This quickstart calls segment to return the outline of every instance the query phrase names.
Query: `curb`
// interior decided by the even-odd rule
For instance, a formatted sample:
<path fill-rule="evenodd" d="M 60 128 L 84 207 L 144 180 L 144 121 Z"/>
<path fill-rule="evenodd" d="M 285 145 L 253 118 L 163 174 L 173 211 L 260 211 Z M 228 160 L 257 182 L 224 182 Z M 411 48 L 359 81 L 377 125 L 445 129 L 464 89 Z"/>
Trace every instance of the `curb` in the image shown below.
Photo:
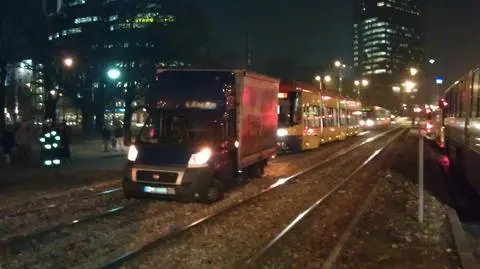
<path fill-rule="evenodd" d="M 478 268 L 475 257 L 474 258 L 473 252 L 469 244 L 461 223 L 457 214 L 455 210 L 449 207 L 448 206 L 447 212 L 450 225 L 453 235 L 454 239 L 461 265 L 463 269 L 473 269 Z"/>

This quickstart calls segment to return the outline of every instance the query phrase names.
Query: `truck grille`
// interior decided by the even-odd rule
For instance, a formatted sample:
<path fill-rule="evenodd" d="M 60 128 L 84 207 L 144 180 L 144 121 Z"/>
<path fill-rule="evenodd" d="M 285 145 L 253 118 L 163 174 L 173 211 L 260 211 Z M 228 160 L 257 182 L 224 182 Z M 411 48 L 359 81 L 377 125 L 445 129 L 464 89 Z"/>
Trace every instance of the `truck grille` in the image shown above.
<path fill-rule="evenodd" d="M 168 183 L 172 184 L 176 183 L 177 178 L 178 174 L 174 172 L 166 172 L 146 171 L 137 171 L 136 178 L 137 181 L 153 182 L 158 183 Z"/>

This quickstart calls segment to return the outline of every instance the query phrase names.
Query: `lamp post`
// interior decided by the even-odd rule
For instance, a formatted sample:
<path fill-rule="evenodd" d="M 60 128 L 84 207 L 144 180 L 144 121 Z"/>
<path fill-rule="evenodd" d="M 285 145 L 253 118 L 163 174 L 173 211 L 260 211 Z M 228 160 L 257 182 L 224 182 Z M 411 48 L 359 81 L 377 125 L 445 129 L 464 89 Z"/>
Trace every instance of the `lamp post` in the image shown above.
<path fill-rule="evenodd" d="M 362 79 L 361 81 L 359 80 L 355 80 L 354 83 L 355 87 L 356 86 L 357 95 L 357 99 L 358 103 L 360 101 L 361 87 L 362 87 L 366 88 L 369 84 L 369 81 L 366 79 Z"/>
<path fill-rule="evenodd" d="M 62 97 L 62 117 L 64 123 L 66 120 L 66 98 L 64 94 L 59 94 L 59 97 Z M 67 57 L 63 59 L 63 64 L 65 68 L 70 69 L 73 67 L 74 63 L 74 61 L 72 57 Z M 65 85 L 63 85 L 63 92 L 65 92 Z"/>
<path fill-rule="evenodd" d="M 121 71 L 119 69 L 115 68 L 112 68 L 108 70 L 107 73 L 108 78 L 114 82 L 118 80 L 121 76 Z M 113 110 L 113 119 L 116 119 L 115 110 L 115 105 L 114 103 Z"/>
<path fill-rule="evenodd" d="M 340 97 L 342 93 L 343 73 L 343 69 L 346 68 L 346 65 L 337 60 L 337 61 L 334 62 L 334 66 L 339 70 L 339 83 L 338 87 L 337 106 L 337 124 L 339 128 L 341 125 L 340 121 L 341 121 L 340 99 Z"/>
<path fill-rule="evenodd" d="M 319 82 L 320 94 L 320 110 L 319 114 L 320 118 L 320 127 L 323 131 L 324 124 L 324 120 L 323 105 L 323 101 L 322 90 L 323 88 L 322 77 L 318 75 L 315 78 L 315 80 Z M 325 78 L 326 80 L 326 77 Z"/>

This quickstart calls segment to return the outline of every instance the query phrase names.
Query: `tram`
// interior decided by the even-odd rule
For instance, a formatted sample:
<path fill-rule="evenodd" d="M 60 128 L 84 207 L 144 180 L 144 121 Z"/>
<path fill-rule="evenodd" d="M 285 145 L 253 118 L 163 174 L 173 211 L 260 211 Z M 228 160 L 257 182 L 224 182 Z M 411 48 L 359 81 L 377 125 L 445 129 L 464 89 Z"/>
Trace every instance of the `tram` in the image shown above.
<path fill-rule="evenodd" d="M 340 96 L 325 90 L 321 90 L 314 86 L 295 82 L 287 82 L 281 81 L 278 96 L 278 114 L 277 147 L 280 152 L 295 152 L 314 149 L 325 143 L 339 140 L 343 140 L 350 136 L 356 136 L 360 131 L 359 118 L 361 114 L 361 103 L 347 97 Z"/>
<path fill-rule="evenodd" d="M 372 106 L 370 107 L 366 107 L 362 109 L 362 118 L 360 121 L 360 126 L 365 129 L 383 128 L 387 127 L 391 125 L 391 112 L 388 110 L 382 107 L 376 106 Z"/>
<path fill-rule="evenodd" d="M 452 165 L 458 167 L 458 170 L 463 172 L 465 176 L 476 191 L 480 194 L 480 176 L 478 176 L 478 166 L 480 163 L 480 66 L 467 73 L 447 89 L 443 98 L 439 105 L 444 108 L 443 119 L 444 125 L 445 145 L 446 151 Z"/>

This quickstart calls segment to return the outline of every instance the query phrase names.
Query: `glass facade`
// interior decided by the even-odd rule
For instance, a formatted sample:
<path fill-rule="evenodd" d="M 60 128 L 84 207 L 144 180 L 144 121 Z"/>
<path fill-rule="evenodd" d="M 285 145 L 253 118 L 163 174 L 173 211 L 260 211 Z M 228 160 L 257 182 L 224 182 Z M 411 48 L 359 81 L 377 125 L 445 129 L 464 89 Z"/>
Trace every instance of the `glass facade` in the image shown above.
<path fill-rule="evenodd" d="M 382 74 L 386 74 L 395 75 L 403 72 L 409 65 L 418 66 L 423 62 L 424 49 L 422 45 L 423 35 L 421 17 L 421 0 L 356 0 L 355 5 L 355 15 L 353 43 L 354 52 L 353 50 L 354 65 L 357 75 L 362 76 L 372 76 Z"/>

